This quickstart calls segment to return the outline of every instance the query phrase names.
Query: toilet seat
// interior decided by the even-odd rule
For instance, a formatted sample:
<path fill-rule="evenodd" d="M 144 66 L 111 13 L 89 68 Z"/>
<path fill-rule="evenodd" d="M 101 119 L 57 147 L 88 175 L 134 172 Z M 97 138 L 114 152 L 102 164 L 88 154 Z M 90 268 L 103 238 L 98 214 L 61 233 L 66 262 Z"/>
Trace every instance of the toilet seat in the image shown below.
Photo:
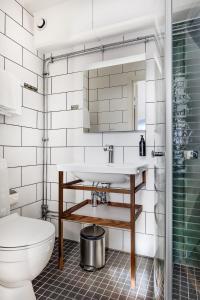
<path fill-rule="evenodd" d="M 54 225 L 48 222 L 42 220 L 29 218 L 20 216 L 16 213 L 15 214 L 9 215 L 0 219 L 0 251 L 15 251 L 23 250 L 37 246 L 41 245 L 45 243 L 51 239 L 55 234 L 55 229 Z"/>
<path fill-rule="evenodd" d="M 55 240 L 55 234 L 54 234 L 45 240 L 41 242 L 30 245 L 24 246 L 18 246 L 8 247 L 4 247 L 0 246 L 0 259 L 1 257 L 1 253 L 5 252 L 9 253 L 8 252 L 12 253 L 10 252 L 21 252 L 21 253 L 27 250 L 32 249 L 36 247 L 39 247 L 50 242 L 50 241 Z"/>

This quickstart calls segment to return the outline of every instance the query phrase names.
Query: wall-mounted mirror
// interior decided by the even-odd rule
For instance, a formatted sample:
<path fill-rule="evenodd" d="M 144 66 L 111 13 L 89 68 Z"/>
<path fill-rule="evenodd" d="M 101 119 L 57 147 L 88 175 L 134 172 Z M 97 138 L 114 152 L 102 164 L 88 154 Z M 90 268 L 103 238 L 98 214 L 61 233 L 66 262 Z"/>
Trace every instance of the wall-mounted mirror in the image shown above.
<path fill-rule="evenodd" d="M 130 62 L 120 63 L 119 59 L 99 64 L 84 72 L 84 89 L 85 91 L 83 116 L 84 118 L 84 132 L 98 132 L 121 131 L 126 131 L 145 130 L 145 114 L 146 92 L 146 86 L 145 82 L 146 74 L 145 59 L 140 57 L 138 62 L 134 60 Z"/>

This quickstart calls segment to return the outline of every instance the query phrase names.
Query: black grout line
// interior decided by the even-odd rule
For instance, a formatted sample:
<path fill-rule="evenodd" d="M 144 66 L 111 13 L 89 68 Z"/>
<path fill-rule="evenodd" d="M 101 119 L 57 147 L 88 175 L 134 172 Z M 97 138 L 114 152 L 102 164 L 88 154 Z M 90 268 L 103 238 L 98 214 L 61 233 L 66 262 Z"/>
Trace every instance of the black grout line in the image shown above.
<path fill-rule="evenodd" d="M 200 283 L 200 279 L 197 278 L 196 274 L 197 270 L 200 270 L 200 269 L 193 267 L 191 267 L 180 265 L 175 264 L 173 270 L 173 293 L 174 297 L 178 295 L 180 299 L 194 299 L 198 300 L 200 295 L 198 295 L 199 291 L 198 292 L 197 282 L 198 280 L 198 284 Z M 179 286 L 179 290 L 177 290 L 177 286 Z"/>
<path fill-rule="evenodd" d="M 22 4 L 16 0 L 13 0 L 22 7 L 22 9 L 24 9 L 28 14 L 29 12 L 30 16 L 35 17 L 23 6 L 22 5 Z"/>
<path fill-rule="evenodd" d="M 40 74 L 36 73 L 32 70 L 29 69 L 24 66 L 22 65 L 24 64 L 19 64 L 19 63 L 1 54 L 0 54 L 1 56 L 10 61 L 25 69 L 29 71 L 35 75 L 37 75 L 41 78 L 42 78 L 44 77 Z M 4 34 L 1 31 L 0 34 L 3 35 L 9 39 L 13 41 L 17 44 L 22 48 L 22 52 L 23 52 L 23 48 L 24 49 L 30 53 L 31 54 L 38 58 L 38 56 L 33 53 L 29 50 L 27 49 L 23 46 L 12 39 L 8 36 Z"/>
<path fill-rule="evenodd" d="M 24 169 L 32 167 L 35 168 L 36 167 L 40 167 L 44 164 L 32 164 L 28 165 L 20 165 L 9 167 L 7 168 L 11 170 L 14 169 L 23 168 Z"/>
<path fill-rule="evenodd" d="M 25 47 L 15 40 L 5 33 L 8 32 L 6 30 L 7 26 L 6 28 L 6 22 L 5 24 L 5 28 L 4 33 L 2 32 L 0 32 L 0 33 L 6 37 L 10 40 L 11 40 L 18 45 L 22 47 L 31 54 L 43 62 L 43 59 L 41 58 L 36 54 L 29 49 Z M 6 17 L 12 19 L 14 21 L 12 18 L 5 13 L 5 23 L 6 21 Z M 27 31 L 23 26 L 22 28 L 24 29 L 28 32 L 30 33 L 31 32 Z M 19 24 L 15 21 L 19 26 L 21 24 Z M 32 36 L 33 38 L 33 35 Z"/>
<path fill-rule="evenodd" d="M 22 187 L 23 178 L 22 171 L 22 167 L 20 167 L 21 172 L 20 170 L 21 178 L 21 185 Z"/>
<path fill-rule="evenodd" d="M 6 13 L 8 12 L 3 11 L 0 7 L 0 11 L 5 15 L 6 15 L 14 21 L 19 25 L 22 27 L 22 26 L 19 22 L 15 20 L 8 14 Z M 16 0 L 14 0 L 14 1 L 15 1 Z M 24 29 L 25 29 L 25 28 L 24 27 Z"/>
<path fill-rule="evenodd" d="M 22 27 L 24 28 L 23 24 L 24 20 L 24 10 L 22 6 Z"/>
<path fill-rule="evenodd" d="M 6 35 L 6 13 L 2 12 L 4 13 L 4 35 Z"/>
<path fill-rule="evenodd" d="M 39 87 L 39 75 L 37 75 L 37 91 Z"/>
<path fill-rule="evenodd" d="M 33 33 L 32 33 L 23 26 L 23 8 L 22 10 L 22 24 L 21 24 L 8 14 L 6 13 L 5 13 L 8 17 L 9 18 L 22 28 L 28 33 L 31 35 L 32 38 L 34 36 Z"/>
<path fill-rule="evenodd" d="M 6 67 L 6 60 L 13 63 L 14 64 L 15 64 L 21 68 L 32 73 L 35 77 L 36 75 L 36 79 L 37 81 L 37 76 L 39 76 L 39 77 L 41 76 L 35 73 L 31 70 L 25 67 L 24 67 L 18 63 L 4 56 L 5 60 L 5 69 Z M 35 92 L 37 93 L 43 95 L 41 93 Z"/>
<path fill-rule="evenodd" d="M 129 262 L 129 254 L 118 251 L 108 250 L 107 253 L 107 262 L 105 268 L 104 268 L 97 272 L 92 272 L 88 273 L 83 271 L 79 266 L 79 244 L 76 242 L 65 240 L 64 244 L 65 248 L 64 252 L 66 260 L 65 267 L 62 273 L 57 270 L 57 240 L 53 255 L 51 260 L 41 275 L 40 275 L 33 281 L 37 299 L 45 299 L 45 292 L 47 295 L 48 299 L 54 299 L 57 297 L 63 298 L 64 296 L 72 299 L 76 298 L 79 299 L 108 299 L 117 299 L 123 295 L 132 298 L 133 292 L 136 294 L 140 285 L 146 291 L 149 287 L 149 293 L 151 288 L 150 283 L 152 283 L 152 276 L 153 260 L 149 258 L 143 258 L 139 256 L 137 257 L 138 267 L 137 265 L 138 279 L 138 284 L 135 289 L 130 289 L 129 270 L 130 267 Z M 143 298 L 144 293 L 141 288 L 137 294 Z M 148 280 L 143 282 L 142 272 L 147 276 Z M 143 268 L 148 265 L 148 268 Z M 55 275 L 57 271 L 57 277 Z"/>

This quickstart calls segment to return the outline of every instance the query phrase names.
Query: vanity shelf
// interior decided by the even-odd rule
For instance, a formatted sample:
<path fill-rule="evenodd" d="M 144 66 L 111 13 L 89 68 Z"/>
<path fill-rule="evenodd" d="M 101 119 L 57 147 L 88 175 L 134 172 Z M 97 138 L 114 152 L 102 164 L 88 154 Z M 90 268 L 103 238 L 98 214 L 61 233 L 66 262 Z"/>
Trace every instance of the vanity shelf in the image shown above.
<path fill-rule="evenodd" d="M 125 229 L 131 229 L 131 224 L 129 220 L 130 218 L 130 208 L 131 208 L 130 204 L 121 203 L 113 202 L 109 202 L 108 204 L 104 204 L 98 203 L 98 207 L 91 207 L 91 200 L 87 199 L 67 210 L 63 212 L 63 217 L 68 220 L 83 223 L 88 223 L 105 226 L 111 227 L 115 227 Z M 135 222 L 142 211 L 142 205 L 135 205 Z"/>
<path fill-rule="evenodd" d="M 130 182 L 130 189 L 100 187 L 96 187 L 87 185 L 83 185 L 83 181 L 79 179 L 70 182 L 64 183 L 64 171 L 66 170 L 60 171 L 59 169 L 59 268 L 62 270 L 64 266 L 63 236 L 63 221 L 65 220 L 78 222 L 83 223 L 88 223 L 118 228 L 126 229 L 130 230 L 131 252 L 130 254 L 131 258 L 131 287 L 135 287 L 135 274 L 136 270 L 135 251 L 135 222 L 140 215 L 142 211 L 142 205 L 135 204 L 135 193 L 145 186 L 146 182 L 146 170 L 141 171 L 142 177 L 142 182 L 136 186 L 135 183 L 136 174 L 129 174 Z M 64 189 L 95 191 L 113 193 L 130 194 L 130 204 L 114 202 L 109 202 L 107 205 L 98 203 L 98 206 L 94 208 L 91 205 L 91 200 L 87 199 L 64 211 L 63 210 L 63 195 Z"/>

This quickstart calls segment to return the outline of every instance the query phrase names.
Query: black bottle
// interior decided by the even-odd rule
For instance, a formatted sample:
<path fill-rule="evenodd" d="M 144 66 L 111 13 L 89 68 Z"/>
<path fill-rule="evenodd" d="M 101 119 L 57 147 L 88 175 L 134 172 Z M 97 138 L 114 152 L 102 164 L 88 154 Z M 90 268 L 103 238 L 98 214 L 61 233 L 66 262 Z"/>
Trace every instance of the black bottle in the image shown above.
<path fill-rule="evenodd" d="M 139 155 L 142 156 L 146 156 L 146 145 L 143 135 L 141 135 L 141 139 L 139 143 Z"/>

